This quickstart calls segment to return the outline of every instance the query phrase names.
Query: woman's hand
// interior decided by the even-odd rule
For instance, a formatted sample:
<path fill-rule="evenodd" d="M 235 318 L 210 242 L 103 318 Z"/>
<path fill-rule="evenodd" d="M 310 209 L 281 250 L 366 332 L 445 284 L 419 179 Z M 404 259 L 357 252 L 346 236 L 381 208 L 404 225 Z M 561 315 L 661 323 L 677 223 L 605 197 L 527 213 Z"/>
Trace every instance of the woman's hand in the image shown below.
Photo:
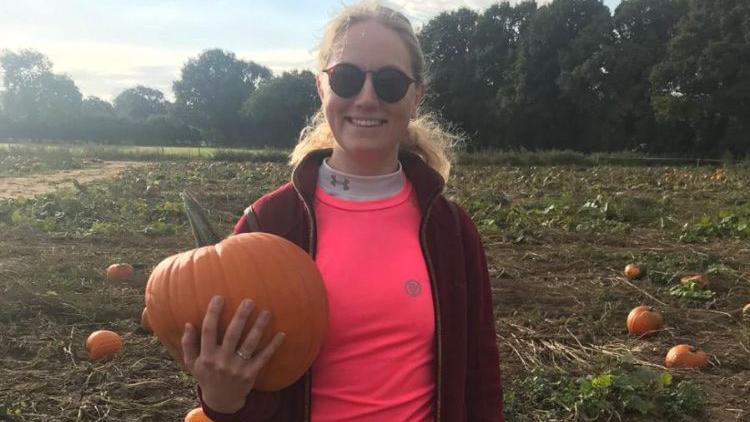
<path fill-rule="evenodd" d="M 192 325 L 186 324 L 182 339 L 184 362 L 187 370 L 197 379 L 202 391 L 203 401 L 212 409 L 221 413 L 234 413 L 243 407 L 247 396 L 253 388 L 259 371 L 266 365 L 283 341 L 285 333 L 277 333 L 268 345 L 263 350 L 258 350 L 258 344 L 271 318 L 270 313 L 265 310 L 261 312 L 252 328 L 243 342 L 239 343 L 245 323 L 253 310 L 255 303 L 245 298 L 238 308 L 225 333 L 222 344 L 217 344 L 218 321 L 224 304 L 222 296 L 215 296 L 211 301 L 202 325 L 200 336 Z"/>

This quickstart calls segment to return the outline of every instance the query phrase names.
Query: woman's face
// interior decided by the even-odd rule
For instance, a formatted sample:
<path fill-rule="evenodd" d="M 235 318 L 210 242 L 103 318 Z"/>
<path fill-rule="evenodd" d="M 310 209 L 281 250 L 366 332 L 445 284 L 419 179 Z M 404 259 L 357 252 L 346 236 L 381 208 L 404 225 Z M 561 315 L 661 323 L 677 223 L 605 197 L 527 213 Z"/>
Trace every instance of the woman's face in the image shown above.
<path fill-rule="evenodd" d="M 368 73 L 363 87 L 354 97 L 342 98 L 330 89 L 328 74 L 322 73 L 317 76 L 318 92 L 322 102 L 324 112 L 336 142 L 335 149 L 341 150 L 348 159 L 361 160 L 373 160 L 377 159 L 394 160 L 398 153 L 398 144 L 405 136 L 410 117 L 414 115 L 424 93 L 424 87 L 413 83 L 409 87 L 405 96 L 400 101 L 393 103 L 385 102 L 377 96 L 372 83 L 373 73 Z M 374 21 L 366 21 L 353 24 L 334 46 L 334 52 L 326 68 L 342 63 L 352 64 L 366 71 L 376 71 L 385 67 L 395 67 L 414 79 L 409 52 L 397 33 Z"/>

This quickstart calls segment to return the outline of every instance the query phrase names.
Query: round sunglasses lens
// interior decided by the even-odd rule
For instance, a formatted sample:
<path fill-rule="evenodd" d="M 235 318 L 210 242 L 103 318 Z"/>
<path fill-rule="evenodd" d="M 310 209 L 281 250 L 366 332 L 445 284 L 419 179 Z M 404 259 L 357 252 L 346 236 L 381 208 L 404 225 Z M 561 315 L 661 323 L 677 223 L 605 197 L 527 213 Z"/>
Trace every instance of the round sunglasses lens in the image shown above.
<path fill-rule="evenodd" d="M 349 98 L 355 96 L 361 89 L 365 80 L 365 74 L 360 70 L 352 65 L 342 64 L 334 67 L 331 75 L 330 82 L 332 90 L 338 95 L 345 98 Z"/>
<path fill-rule="evenodd" d="M 385 69 L 377 72 L 375 80 L 375 89 L 379 97 L 385 101 L 393 103 L 401 100 L 405 95 L 411 82 L 411 81 L 405 74 L 398 70 L 394 69 Z"/>

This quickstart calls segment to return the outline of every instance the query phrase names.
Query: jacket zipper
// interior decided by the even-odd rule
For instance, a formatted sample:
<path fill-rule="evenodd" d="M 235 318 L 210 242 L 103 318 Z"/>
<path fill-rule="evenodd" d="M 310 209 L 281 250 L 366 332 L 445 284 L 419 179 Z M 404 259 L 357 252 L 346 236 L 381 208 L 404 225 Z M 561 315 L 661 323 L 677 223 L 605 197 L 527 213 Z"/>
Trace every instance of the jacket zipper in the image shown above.
<path fill-rule="evenodd" d="M 436 399 L 436 415 L 435 422 L 441 422 L 442 384 L 442 362 L 443 354 L 442 347 L 441 318 L 440 303 L 435 273 L 427 245 L 426 232 L 426 226 L 433 206 L 440 191 L 430 197 L 425 215 L 422 221 L 420 229 L 420 237 L 421 245 L 427 265 L 433 294 L 433 299 L 435 306 L 435 316 L 437 344 L 437 379 L 436 386 L 437 390 Z"/>
<path fill-rule="evenodd" d="M 292 184 L 296 192 L 305 208 L 309 223 L 309 253 L 314 261 L 315 258 L 316 248 L 314 236 L 316 229 L 312 211 L 306 200 L 297 187 L 297 180 L 293 180 Z M 310 369 L 305 374 L 305 379 L 304 422 L 310 422 L 311 382 Z"/>
<path fill-rule="evenodd" d="M 420 226 L 420 237 L 421 247 L 425 256 L 428 269 L 435 307 L 436 334 L 437 340 L 437 367 L 436 422 L 441 422 L 442 382 L 442 342 L 440 310 L 440 304 L 435 274 L 426 239 L 426 226 L 430 216 L 431 211 L 436 199 L 442 190 L 442 189 L 432 194 L 428 201 L 428 206 Z M 297 194 L 305 208 L 309 223 L 309 253 L 314 260 L 316 249 L 314 234 L 316 230 L 314 218 L 311 208 L 297 186 L 297 180 L 295 179 L 292 184 Z M 305 413 L 304 422 L 310 422 L 311 382 L 309 369 L 305 375 Z"/>

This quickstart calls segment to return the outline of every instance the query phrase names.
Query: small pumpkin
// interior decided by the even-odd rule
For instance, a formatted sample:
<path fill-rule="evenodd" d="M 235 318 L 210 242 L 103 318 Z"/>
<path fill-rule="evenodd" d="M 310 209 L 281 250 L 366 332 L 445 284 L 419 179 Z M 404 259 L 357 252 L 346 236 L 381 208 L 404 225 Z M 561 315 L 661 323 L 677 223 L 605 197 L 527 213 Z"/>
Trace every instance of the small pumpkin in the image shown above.
<path fill-rule="evenodd" d="M 708 278 L 705 274 L 694 274 L 692 275 L 688 275 L 681 278 L 681 283 L 685 285 L 689 285 L 691 283 L 695 283 L 702 288 L 706 289 L 710 286 L 710 282 Z"/>
<path fill-rule="evenodd" d="M 629 334 L 641 337 L 646 337 L 654 334 L 663 327 L 663 318 L 660 312 L 649 306 L 641 305 L 631 310 L 627 317 L 626 324 Z"/>
<path fill-rule="evenodd" d="M 199 408 L 195 408 L 190 411 L 184 418 L 184 422 L 213 422 L 213 420 L 207 417 L 200 406 Z"/>
<path fill-rule="evenodd" d="M 134 269 L 131 264 L 123 263 L 116 263 L 109 266 L 106 271 L 106 277 L 108 281 L 120 282 L 121 281 L 129 281 L 133 279 L 134 273 Z"/>
<path fill-rule="evenodd" d="M 144 308 L 141 315 L 141 325 L 147 332 L 152 333 L 153 331 L 150 325 L 149 319 L 148 318 L 147 307 L 144 307 Z"/>
<path fill-rule="evenodd" d="M 293 243 L 276 235 L 256 232 L 230 236 L 217 244 L 201 247 L 166 258 L 154 268 L 146 287 L 145 298 L 149 323 L 154 333 L 179 365 L 183 364 L 181 339 L 186 322 L 199 329 L 211 299 L 216 295 L 224 297 L 224 306 L 219 321 L 219 342 L 242 299 L 249 298 L 255 302 L 255 308 L 244 328 L 243 337 L 249 332 L 261 310 L 268 310 L 273 318 L 260 341 L 259 348 L 265 347 L 277 332 L 284 332 L 286 336 L 283 343 L 259 374 L 254 387 L 261 391 L 277 391 L 295 382 L 309 369 L 318 353 L 327 327 L 328 311 L 327 294 L 320 274 L 315 263 L 307 253 Z"/>
<path fill-rule="evenodd" d="M 633 263 L 626 265 L 625 269 L 624 269 L 623 273 L 627 278 L 632 279 L 637 279 L 643 276 L 645 272 L 645 269 L 638 265 Z"/>
<path fill-rule="evenodd" d="M 668 352 L 665 359 L 665 366 L 672 368 L 690 368 L 701 369 L 707 367 L 708 363 L 708 357 L 706 353 L 688 344 L 681 344 L 671 348 Z"/>
<path fill-rule="evenodd" d="M 121 351 L 123 346 L 123 342 L 121 336 L 113 331 L 105 330 L 99 330 L 90 334 L 86 342 L 86 347 L 89 360 L 93 362 L 109 359 Z"/>
<path fill-rule="evenodd" d="M 750 303 L 749 303 L 744 306 L 742 311 L 743 317 L 749 320 L 750 320 Z"/>

